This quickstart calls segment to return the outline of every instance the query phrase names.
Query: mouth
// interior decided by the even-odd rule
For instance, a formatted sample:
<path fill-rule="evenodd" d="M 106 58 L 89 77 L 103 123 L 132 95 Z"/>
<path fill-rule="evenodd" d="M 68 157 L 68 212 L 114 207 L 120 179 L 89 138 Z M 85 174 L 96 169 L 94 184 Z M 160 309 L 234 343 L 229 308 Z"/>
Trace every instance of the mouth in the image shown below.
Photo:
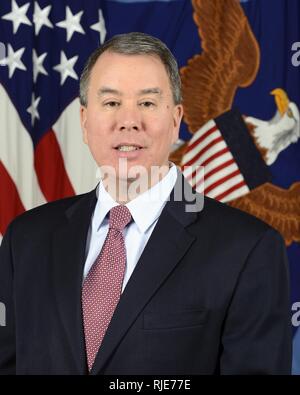
<path fill-rule="evenodd" d="M 145 149 L 146 147 L 143 146 L 135 143 L 127 142 L 123 142 L 114 146 L 113 148 L 115 152 L 116 157 L 120 159 L 126 159 L 132 161 L 137 160 L 141 160 Z"/>
<path fill-rule="evenodd" d="M 121 143 L 123 144 L 118 144 L 118 145 L 114 147 L 114 149 L 120 152 L 130 152 L 134 151 L 141 150 L 143 147 L 139 145 L 133 144 Z"/>

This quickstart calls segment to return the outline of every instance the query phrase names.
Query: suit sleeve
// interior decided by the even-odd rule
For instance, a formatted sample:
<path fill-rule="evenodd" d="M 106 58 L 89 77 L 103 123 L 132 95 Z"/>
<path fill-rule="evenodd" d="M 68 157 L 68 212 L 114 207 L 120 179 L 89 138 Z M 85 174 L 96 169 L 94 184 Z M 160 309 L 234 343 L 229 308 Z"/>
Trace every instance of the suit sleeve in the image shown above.
<path fill-rule="evenodd" d="M 281 237 L 275 230 L 269 229 L 251 251 L 241 273 L 233 295 L 225 322 L 222 340 L 222 351 L 220 361 L 220 374 L 291 374 L 291 349 L 292 345 L 291 334 L 289 281 L 288 264 L 285 245 Z"/>
<path fill-rule="evenodd" d="M 16 352 L 15 329 L 14 304 L 13 293 L 13 272 L 11 248 L 10 244 L 11 234 L 11 227 L 9 227 L 2 241 L 0 248 L 0 292 L 1 314 L 0 339 L 0 375 L 11 374 L 15 374 L 16 370 Z"/>

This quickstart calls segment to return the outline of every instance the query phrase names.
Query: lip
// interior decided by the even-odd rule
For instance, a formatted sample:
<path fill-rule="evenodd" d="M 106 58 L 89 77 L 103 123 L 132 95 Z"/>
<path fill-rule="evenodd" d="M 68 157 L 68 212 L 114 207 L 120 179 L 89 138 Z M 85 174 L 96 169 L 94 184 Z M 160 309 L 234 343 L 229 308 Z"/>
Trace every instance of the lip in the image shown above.
<path fill-rule="evenodd" d="M 116 149 L 121 146 L 132 146 L 142 149 L 140 148 L 145 148 L 141 145 L 136 143 L 125 142 L 121 142 L 119 143 L 113 146 L 115 147 L 112 148 Z"/>
<path fill-rule="evenodd" d="M 120 158 L 135 159 L 139 159 L 139 158 L 143 153 L 145 149 L 146 148 L 141 147 L 141 148 L 136 150 L 130 151 L 119 151 L 118 149 L 114 149 L 115 152 L 117 157 Z"/>

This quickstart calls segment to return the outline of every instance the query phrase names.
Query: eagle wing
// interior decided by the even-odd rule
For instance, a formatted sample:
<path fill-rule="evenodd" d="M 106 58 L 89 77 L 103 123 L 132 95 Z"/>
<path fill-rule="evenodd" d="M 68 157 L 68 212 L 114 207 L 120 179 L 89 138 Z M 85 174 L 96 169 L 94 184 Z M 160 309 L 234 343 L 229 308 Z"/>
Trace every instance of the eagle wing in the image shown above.
<path fill-rule="evenodd" d="M 296 182 L 288 189 L 283 189 L 270 183 L 266 183 L 253 190 L 248 194 L 230 202 L 228 204 L 251 214 L 261 219 L 280 232 L 285 240 L 286 245 L 289 245 L 293 242 L 300 242 L 300 182 Z"/>
<path fill-rule="evenodd" d="M 251 30 L 250 26 L 241 6 L 237 0 L 192 0 L 194 11 L 194 20 L 198 28 L 202 46 L 202 53 L 189 60 L 187 65 L 181 69 L 183 101 L 185 116 L 185 121 L 188 125 L 191 132 L 195 132 L 209 120 L 214 118 L 230 109 L 238 87 L 245 87 L 251 84 L 256 76 L 260 61 L 260 52 L 258 44 Z"/>

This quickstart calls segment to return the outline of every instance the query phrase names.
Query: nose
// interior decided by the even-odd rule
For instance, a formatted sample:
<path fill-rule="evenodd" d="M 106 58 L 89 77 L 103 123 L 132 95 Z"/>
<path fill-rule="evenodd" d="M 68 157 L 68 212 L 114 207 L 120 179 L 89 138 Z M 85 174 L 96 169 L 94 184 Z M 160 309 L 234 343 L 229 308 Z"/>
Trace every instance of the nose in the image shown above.
<path fill-rule="evenodd" d="M 122 131 L 137 131 L 141 130 L 141 115 L 139 111 L 135 106 L 131 105 L 122 105 L 118 112 L 117 125 L 117 130 Z"/>

